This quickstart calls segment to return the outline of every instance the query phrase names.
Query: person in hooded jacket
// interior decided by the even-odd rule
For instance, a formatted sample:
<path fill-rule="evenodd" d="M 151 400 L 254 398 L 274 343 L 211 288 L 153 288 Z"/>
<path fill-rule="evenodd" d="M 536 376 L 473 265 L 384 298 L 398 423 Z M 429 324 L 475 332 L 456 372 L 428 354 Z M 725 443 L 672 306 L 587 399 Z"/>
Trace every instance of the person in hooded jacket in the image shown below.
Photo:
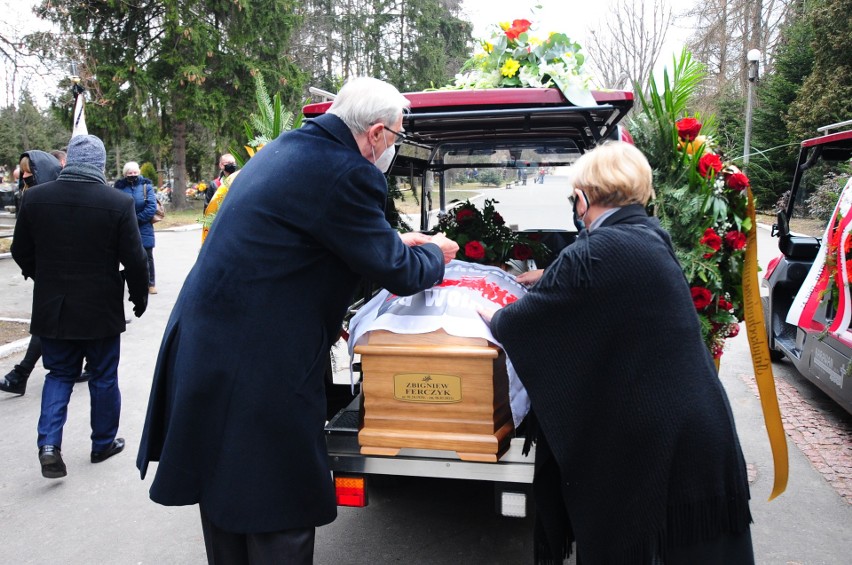
<path fill-rule="evenodd" d="M 153 187 L 153 182 L 140 174 L 140 165 L 136 162 L 132 161 L 126 163 L 123 168 L 124 177 L 115 182 L 116 188 L 133 197 L 136 203 L 136 213 L 141 237 L 148 259 L 149 294 L 157 294 L 155 282 L 155 271 L 153 253 L 155 242 L 154 228 L 152 222 L 157 206 L 156 192 Z"/>
<path fill-rule="evenodd" d="M 20 174 L 19 179 L 23 186 L 22 194 L 32 186 L 52 181 L 57 178 L 62 168 L 60 161 L 50 153 L 38 150 L 30 150 L 21 154 L 19 166 Z M 32 335 L 27 350 L 23 359 L 8 373 L 0 381 L 0 391 L 23 396 L 31 373 L 42 354 L 41 340 L 38 336 Z M 16 206 L 16 216 L 20 207 L 20 196 Z"/>

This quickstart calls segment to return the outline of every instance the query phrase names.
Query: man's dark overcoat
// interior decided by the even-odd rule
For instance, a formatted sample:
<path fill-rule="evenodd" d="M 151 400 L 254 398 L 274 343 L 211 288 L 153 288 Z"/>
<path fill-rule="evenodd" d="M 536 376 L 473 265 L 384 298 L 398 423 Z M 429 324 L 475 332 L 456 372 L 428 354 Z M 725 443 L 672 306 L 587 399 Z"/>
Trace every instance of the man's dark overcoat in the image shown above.
<path fill-rule="evenodd" d="M 125 331 L 124 294 L 125 277 L 131 298 L 147 299 L 147 257 L 141 242 L 132 198 L 93 178 L 86 181 L 71 180 L 70 165 L 60 173 L 57 180 L 29 188 L 24 195 L 13 238 L 12 253 L 24 276 L 35 280 L 31 324 L 31 333 L 40 337 L 69 340 L 76 339 L 99 339 L 116 336 Z M 122 275 L 120 264 L 125 268 Z"/>
<path fill-rule="evenodd" d="M 437 284 L 444 276 L 442 251 L 434 244 L 407 248 L 384 218 L 387 184 L 379 170 L 361 155 L 352 134 L 337 116 L 324 115 L 266 145 L 251 159 L 234 182 L 172 312 L 161 345 L 137 464 L 144 478 L 149 461 L 160 461 L 150 492 L 152 500 L 167 505 L 200 504 L 210 521 L 230 532 L 256 533 L 322 525 L 335 519 L 336 508 L 323 431 L 326 416 L 324 377 L 329 349 L 339 335 L 341 323 L 361 275 L 398 294 L 409 295 Z"/>

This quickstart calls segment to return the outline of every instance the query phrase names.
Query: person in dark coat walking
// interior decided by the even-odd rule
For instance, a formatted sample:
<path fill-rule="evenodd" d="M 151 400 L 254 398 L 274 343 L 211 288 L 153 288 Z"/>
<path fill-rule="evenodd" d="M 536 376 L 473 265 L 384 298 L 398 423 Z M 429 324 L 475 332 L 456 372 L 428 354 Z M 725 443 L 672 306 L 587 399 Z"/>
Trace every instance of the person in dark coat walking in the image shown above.
<path fill-rule="evenodd" d="M 326 413 L 324 378 L 330 348 L 340 335 L 342 321 L 362 276 L 400 295 L 410 295 L 439 283 L 458 246 L 442 235 L 398 234 L 384 217 L 388 186 L 382 173 L 391 165 L 408 101 L 393 86 L 375 79 L 361 78 L 350 81 L 340 91 L 328 113 L 278 137 L 252 157 L 232 185 L 174 307 L 161 344 L 137 464 L 144 479 L 150 461 L 159 461 L 150 491 L 151 500 L 166 505 L 199 504 L 209 563 L 269 563 L 308 564 L 312 562 L 315 527 L 333 521 L 337 513 L 324 436 Z"/>
<path fill-rule="evenodd" d="M 124 439 L 116 437 L 120 413 L 120 394 L 117 379 L 120 335 L 126 328 L 123 302 L 125 279 L 136 315 L 141 316 L 147 305 L 147 261 L 141 242 L 132 198 L 110 188 L 104 179 L 105 151 L 102 142 L 96 136 L 80 135 L 72 138 L 68 146 L 67 164 L 55 181 L 33 187 L 24 196 L 15 229 L 11 251 L 24 276 L 34 280 L 33 306 L 30 332 L 41 338 L 43 362 L 47 370 L 38 425 L 39 458 L 44 478 L 59 478 L 67 474 L 61 451 L 68 402 L 85 356 L 91 377 L 88 384 L 91 400 L 91 462 L 99 463 L 124 449 Z"/>
<path fill-rule="evenodd" d="M 653 193 L 651 168 L 640 151 L 628 143 L 610 142 L 589 152 L 572 165 L 574 187 L 589 197 L 578 209 L 586 226 L 575 243 L 564 249 L 526 296 L 497 312 L 481 311 L 497 340 L 503 345 L 529 395 L 537 433 L 534 490 L 537 507 L 535 555 L 537 564 L 561 564 L 575 540 L 578 563 L 697 565 L 754 563 L 750 531 L 749 490 L 745 465 L 731 409 L 710 354 L 701 337 L 700 324 L 689 289 L 667 233 L 644 210 Z"/>
<path fill-rule="evenodd" d="M 35 185 L 52 181 L 56 179 L 63 165 L 55 155 L 39 150 L 32 150 L 21 153 L 19 167 L 25 191 Z M 23 396 L 25 394 L 28 380 L 42 354 L 40 337 L 32 335 L 23 359 L 8 373 L 0 381 L 0 391 Z M 16 207 L 16 216 L 20 207 L 19 200 Z"/>
<path fill-rule="evenodd" d="M 115 188 L 120 190 L 134 198 L 137 220 L 143 246 L 148 258 L 149 294 L 157 294 L 155 282 L 155 271 L 153 253 L 155 245 L 155 236 L 152 221 L 157 208 L 157 200 L 152 181 L 141 175 L 139 164 L 132 161 L 126 163 L 123 168 L 123 178 L 115 182 Z"/>

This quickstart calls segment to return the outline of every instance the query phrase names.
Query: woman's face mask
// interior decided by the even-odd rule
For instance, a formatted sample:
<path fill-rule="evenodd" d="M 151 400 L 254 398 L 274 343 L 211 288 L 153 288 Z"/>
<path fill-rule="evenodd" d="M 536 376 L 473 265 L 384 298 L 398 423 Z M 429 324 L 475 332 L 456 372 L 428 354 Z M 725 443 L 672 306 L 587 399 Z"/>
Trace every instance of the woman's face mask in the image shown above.
<path fill-rule="evenodd" d="M 584 204 L 583 209 L 582 215 L 578 213 L 578 204 L 579 198 L 575 191 L 573 202 L 573 212 L 576 218 L 577 218 L 581 221 L 583 221 L 590 205 L 587 197 L 584 191 L 579 191 Z"/>
<path fill-rule="evenodd" d="M 129 175 L 125 177 L 128 183 L 132 185 L 136 183 L 138 179 L 138 175 Z"/>
<path fill-rule="evenodd" d="M 25 187 L 30 187 L 35 185 L 36 183 L 36 179 L 34 175 L 28 175 L 30 176 L 22 177 L 22 181 Z"/>

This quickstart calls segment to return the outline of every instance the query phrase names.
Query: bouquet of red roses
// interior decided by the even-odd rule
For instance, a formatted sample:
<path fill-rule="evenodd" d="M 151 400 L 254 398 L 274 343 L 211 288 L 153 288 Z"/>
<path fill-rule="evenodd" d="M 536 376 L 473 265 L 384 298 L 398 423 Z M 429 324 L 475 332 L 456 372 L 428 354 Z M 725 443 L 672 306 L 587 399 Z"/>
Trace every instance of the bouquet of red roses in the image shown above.
<path fill-rule="evenodd" d="M 469 201 L 464 202 L 451 210 L 439 220 L 438 229 L 459 244 L 459 250 L 456 259 L 475 263 L 501 265 L 509 259 L 523 260 L 534 259 L 541 262 L 549 255 L 549 251 L 544 244 L 536 240 L 534 234 L 526 235 L 513 232 L 493 205 L 498 201 L 486 199 L 481 211 Z"/>
<path fill-rule="evenodd" d="M 752 224 L 747 212 L 749 179 L 735 166 L 724 159 L 713 140 L 711 120 L 700 121 L 697 117 L 687 116 L 686 105 L 703 78 L 703 68 L 685 52 L 676 64 L 673 79 L 670 83 L 666 72 L 665 92 L 659 92 L 652 78 L 648 96 L 640 95 L 641 113 L 633 120 L 632 129 L 637 145 L 647 156 L 655 172 L 655 213 L 672 238 L 676 253 L 690 286 L 694 305 L 701 321 L 704 340 L 713 357 L 718 359 L 722 354 L 725 340 L 738 334 L 743 315 L 742 276 L 748 232 Z"/>

